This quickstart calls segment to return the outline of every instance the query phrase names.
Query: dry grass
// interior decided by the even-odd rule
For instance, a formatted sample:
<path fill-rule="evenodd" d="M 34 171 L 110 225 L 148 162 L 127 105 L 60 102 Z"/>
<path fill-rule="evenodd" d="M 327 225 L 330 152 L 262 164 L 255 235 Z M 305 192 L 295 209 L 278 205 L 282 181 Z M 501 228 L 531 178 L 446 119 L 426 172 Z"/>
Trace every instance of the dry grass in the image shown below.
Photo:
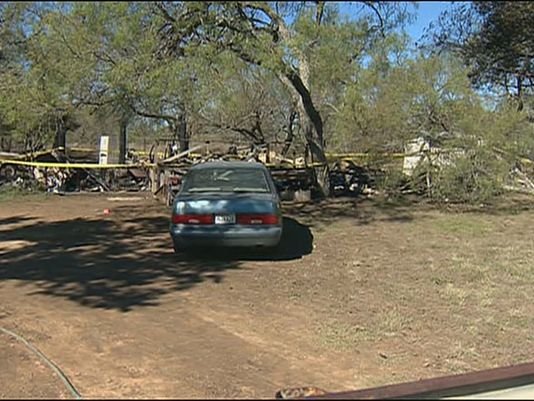
<path fill-rule="evenodd" d="M 334 321 L 320 324 L 317 328 L 317 334 L 320 345 L 336 350 L 343 351 L 357 347 L 362 343 L 372 338 L 371 334 L 365 327 L 357 325 L 353 325 L 338 321 Z"/>
<path fill-rule="evenodd" d="M 499 205 L 490 210 L 463 212 L 438 210 L 423 206 L 378 207 L 359 203 L 351 208 L 343 205 L 350 218 L 338 215 L 339 204 L 322 206 L 323 216 L 327 211 L 336 210 L 333 218 L 314 232 L 317 244 L 329 243 L 317 247 L 314 259 L 321 259 L 323 268 L 312 268 L 310 281 L 323 291 L 311 291 L 301 286 L 292 291 L 300 295 L 290 300 L 297 305 L 308 306 L 324 317 L 315 326 L 316 343 L 325 349 L 357 355 L 366 351 L 396 356 L 378 360 L 381 367 L 385 362 L 396 381 L 487 368 L 531 360 L 534 350 L 534 308 L 529 298 L 534 284 L 534 238 L 531 234 L 534 223 L 534 215 L 529 206 Z M 393 382 L 390 376 L 372 382 L 377 385 Z"/>
<path fill-rule="evenodd" d="M 0 185 L 0 202 L 4 202 L 11 201 L 17 199 L 22 199 L 20 200 L 29 199 L 45 199 L 48 194 L 39 190 L 33 191 L 26 190 L 15 187 L 8 185 Z"/>

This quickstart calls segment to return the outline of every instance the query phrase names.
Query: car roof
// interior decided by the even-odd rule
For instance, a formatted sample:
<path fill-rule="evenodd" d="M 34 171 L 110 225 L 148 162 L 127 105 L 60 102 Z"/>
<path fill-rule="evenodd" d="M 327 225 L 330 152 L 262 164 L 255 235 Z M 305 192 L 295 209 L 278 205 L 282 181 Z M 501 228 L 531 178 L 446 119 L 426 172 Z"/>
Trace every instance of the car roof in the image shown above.
<path fill-rule="evenodd" d="M 189 170 L 197 170 L 209 168 L 222 168 L 220 167 L 229 168 L 252 168 L 266 170 L 266 168 L 263 164 L 258 162 L 238 161 L 211 161 L 207 162 L 203 162 L 198 164 L 193 165 Z"/>

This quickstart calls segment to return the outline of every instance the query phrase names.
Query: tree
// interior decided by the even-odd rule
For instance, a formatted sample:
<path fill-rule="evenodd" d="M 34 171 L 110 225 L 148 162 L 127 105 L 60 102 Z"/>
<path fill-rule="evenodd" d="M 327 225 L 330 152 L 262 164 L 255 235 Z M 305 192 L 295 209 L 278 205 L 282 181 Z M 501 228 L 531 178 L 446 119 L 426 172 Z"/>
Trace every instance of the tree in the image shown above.
<path fill-rule="evenodd" d="M 5 86 L 0 93 L 0 112 L 4 124 L 10 127 L 10 135 L 15 139 L 23 142 L 24 150 L 34 151 L 43 147 L 54 136 L 54 147 L 65 147 L 66 132 L 78 128 L 68 96 L 68 87 L 64 76 L 58 73 L 57 65 L 65 61 L 56 53 L 49 54 L 45 51 L 46 37 L 42 29 L 45 20 L 53 5 L 45 3 L 15 3 L 4 5 L 0 10 L 1 19 L 0 34 L 3 52 L 1 77 Z"/>
<path fill-rule="evenodd" d="M 46 33 L 39 43 L 49 57 L 39 61 L 39 65 L 46 65 L 47 70 L 64 77 L 68 101 L 77 108 L 105 108 L 118 117 L 119 125 L 120 159 L 124 158 L 126 147 L 126 127 L 136 118 L 148 118 L 165 122 L 184 150 L 189 146 L 189 136 L 187 130 L 187 97 L 192 91 L 185 90 L 190 80 L 187 64 L 180 60 L 173 62 L 159 60 L 155 55 L 154 14 L 150 12 L 151 5 L 147 3 L 63 3 L 48 11 L 40 26 Z"/>
<path fill-rule="evenodd" d="M 508 95 L 516 98 L 518 110 L 523 108 L 525 95 L 530 96 L 534 87 L 534 3 L 524 1 L 515 1 L 493 2 L 477 1 L 467 4 L 463 4 L 443 14 L 430 32 L 428 36 L 439 49 L 453 51 L 461 55 L 466 65 L 470 67 L 469 74 L 474 84 L 479 87 L 493 87 L 504 91 Z"/>
<path fill-rule="evenodd" d="M 209 100 L 199 111 L 198 116 L 202 132 L 210 137 L 218 136 L 228 138 L 237 143 L 244 141 L 258 145 L 270 142 L 284 142 L 282 153 L 287 152 L 292 144 L 296 129 L 296 108 L 291 97 L 286 88 L 273 73 L 267 70 L 258 68 L 252 68 L 241 60 L 227 54 L 221 56 L 210 72 L 199 78 L 204 81 L 199 86 L 203 87 Z"/>
<path fill-rule="evenodd" d="M 354 45 L 355 55 L 332 61 L 348 67 L 363 49 L 381 35 L 404 21 L 404 10 L 396 11 L 400 3 L 361 2 L 374 13 L 362 15 L 357 24 L 342 23 L 336 18 L 328 18 L 330 13 L 335 13 L 336 4 L 322 2 L 302 2 L 293 4 L 281 2 L 234 2 L 230 3 L 190 2 L 184 3 L 158 3 L 157 7 L 164 21 L 160 29 L 163 55 L 181 58 L 199 48 L 209 48 L 205 54 L 217 54 L 221 52 L 230 52 L 252 66 L 264 68 L 274 73 L 289 90 L 299 113 L 299 125 L 311 151 L 317 161 L 326 163 L 325 151 L 326 141 L 324 130 L 324 121 L 319 105 L 322 100 L 315 96 L 313 85 L 313 53 L 323 39 L 323 26 L 328 25 L 333 32 L 349 29 L 346 46 Z M 327 170 L 323 170 L 319 179 L 323 191 L 328 192 Z"/>

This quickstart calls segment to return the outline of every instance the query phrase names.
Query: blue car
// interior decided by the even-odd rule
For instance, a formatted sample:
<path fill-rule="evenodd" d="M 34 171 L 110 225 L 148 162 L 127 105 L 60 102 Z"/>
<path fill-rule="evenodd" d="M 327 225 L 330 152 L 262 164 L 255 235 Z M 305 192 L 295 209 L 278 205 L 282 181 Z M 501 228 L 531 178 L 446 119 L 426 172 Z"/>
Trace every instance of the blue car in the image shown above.
<path fill-rule="evenodd" d="M 194 246 L 253 247 L 275 248 L 279 244 L 282 233 L 282 219 L 279 196 L 269 171 L 263 164 L 254 162 L 234 162 L 216 161 L 198 164 L 190 168 L 185 176 L 180 189 L 173 203 L 170 231 L 175 253 Z"/>

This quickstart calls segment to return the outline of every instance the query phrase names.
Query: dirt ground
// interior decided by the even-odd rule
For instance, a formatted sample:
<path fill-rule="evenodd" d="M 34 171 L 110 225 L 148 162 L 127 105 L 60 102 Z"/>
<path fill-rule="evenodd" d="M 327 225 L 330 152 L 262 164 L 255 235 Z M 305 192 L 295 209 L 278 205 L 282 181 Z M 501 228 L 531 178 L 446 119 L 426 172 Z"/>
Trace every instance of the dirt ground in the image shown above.
<path fill-rule="evenodd" d="M 61 368 L 84 397 L 270 398 L 281 387 L 313 385 L 335 392 L 526 362 L 534 355 L 534 305 L 531 300 L 534 281 L 534 207 L 532 200 L 524 199 L 465 213 L 438 211 L 420 204 L 336 200 L 317 204 L 287 205 L 282 249 L 274 255 L 247 252 L 229 253 L 209 250 L 191 255 L 174 256 L 167 231 L 169 211 L 165 206 L 139 194 L 102 194 L 19 198 L 0 202 L 0 326 L 22 335 Z M 2 335 L 0 339 L 0 397 L 70 397 L 57 377 L 20 344 Z M 110 215 L 103 215 L 104 208 L 112 209 Z"/>

